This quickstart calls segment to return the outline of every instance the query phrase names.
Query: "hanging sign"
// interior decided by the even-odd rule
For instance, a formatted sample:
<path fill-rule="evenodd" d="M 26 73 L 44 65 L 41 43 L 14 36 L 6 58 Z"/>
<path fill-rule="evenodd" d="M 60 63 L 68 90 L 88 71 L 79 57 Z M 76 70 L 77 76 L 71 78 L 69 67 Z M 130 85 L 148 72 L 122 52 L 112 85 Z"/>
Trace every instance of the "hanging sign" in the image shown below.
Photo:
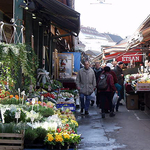
<path fill-rule="evenodd" d="M 124 55 L 120 56 L 115 60 L 117 61 L 121 61 L 125 63 L 136 62 L 142 62 L 142 55 L 141 54 L 143 53 L 137 53 L 139 54 L 135 53 L 127 53 Z"/>

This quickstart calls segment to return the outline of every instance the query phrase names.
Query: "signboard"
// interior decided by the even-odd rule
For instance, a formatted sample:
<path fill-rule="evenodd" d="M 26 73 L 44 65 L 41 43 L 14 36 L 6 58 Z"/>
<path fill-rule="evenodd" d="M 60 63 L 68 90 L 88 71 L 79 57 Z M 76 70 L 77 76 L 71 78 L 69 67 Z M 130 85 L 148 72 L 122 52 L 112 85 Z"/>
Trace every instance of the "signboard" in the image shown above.
<path fill-rule="evenodd" d="M 121 61 L 125 63 L 136 62 L 142 62 L 142 55 L 141 54 L 143 53 L 127 53 L 124 55 L 120 56 L 115 60 L 117 61 Z"/>

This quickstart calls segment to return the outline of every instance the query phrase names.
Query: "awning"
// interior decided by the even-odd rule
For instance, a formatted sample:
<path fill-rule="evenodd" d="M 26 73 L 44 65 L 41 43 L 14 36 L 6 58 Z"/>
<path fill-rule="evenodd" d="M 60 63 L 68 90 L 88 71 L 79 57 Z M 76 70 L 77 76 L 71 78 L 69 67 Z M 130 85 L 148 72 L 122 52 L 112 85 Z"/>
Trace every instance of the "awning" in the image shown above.
<path fill-rule="evenodd" d="M 128 42 L 127 48 L 128 50 L 135 47 L 139 46 L 141 44 L 146 44 L 144 43 L 150 40 L 150 14 L 142 23 L 136 31 L 132 36 Z"/>
<path fill-rule="evenodd" d="M 125 62 L 123 63 L 137 62 L 142 62 L 142 56 L 143 56 L 141 52 L 133 53 L 128 53 L 128 52 L 116 58 L 117 63 L 119 61 Z"/>
<path fill-rule="evenodd" d="M 33 1 L 35 5 L 35 10 L 31 12 L 33 13 L 44 20 L 48 22 L 49 21 L 53 22 L 55 25 L 64 30 L 68 31 L 68 33 L 70 33 L 75 36 L 78 36 L 80 29 L 80 13 L 77 12 L 71 8 L 64 4 L 58 1 L 54 0 L 33 0 Z"/>
<path fill-rule="evenodd" d="M 102 58 L 105 60 L 111 60 L 115 58 L 117 58 L 124 53 L 120 53 L 118 52 L 116 53 L 112 53 L 114 54 L 107 55 Z"/>
<path fill-rule="evenodd" d="M 102 52 L 106 53 L 117 52 L 125 52 L 126 50 L 127 43 L 121 43 L 123 44 L 119 44 L 106 49 Z"/>
<path fill-rule="evenodd" d="M 130 63 L 131 61 L 134 62 L 142 62 L 142 55 L 143 55 L 141 51 L 138 49 L 133 52 L 132 51 L 128 52 L 123 52 L 125 53 L 119 52 L 108 55 L 107 55 L 102 59 L 107 60 L 111 60 L 115 58 L 116 61 L 121 61 L 125 63 Z M 138 52 L 135 52 L 136 51 Z"/>

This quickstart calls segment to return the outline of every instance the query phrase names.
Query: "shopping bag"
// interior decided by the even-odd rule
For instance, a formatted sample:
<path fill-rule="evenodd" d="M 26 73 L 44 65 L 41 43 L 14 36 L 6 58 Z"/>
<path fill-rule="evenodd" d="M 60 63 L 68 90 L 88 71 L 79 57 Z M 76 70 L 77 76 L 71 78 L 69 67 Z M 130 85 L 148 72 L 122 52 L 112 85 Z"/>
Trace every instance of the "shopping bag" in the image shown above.
<path fill-rule="evenodd" d="M 118 94 L 116 92 L 113 97 L 112 104 L 115 106 L 116 105 L 119 98 Z"/>
<path fill-rule="evenodd" d="M 96 101 L 96 97 L 95 92 L 94 90 L 93 92 L 90 96 L 90 100 Z"/>

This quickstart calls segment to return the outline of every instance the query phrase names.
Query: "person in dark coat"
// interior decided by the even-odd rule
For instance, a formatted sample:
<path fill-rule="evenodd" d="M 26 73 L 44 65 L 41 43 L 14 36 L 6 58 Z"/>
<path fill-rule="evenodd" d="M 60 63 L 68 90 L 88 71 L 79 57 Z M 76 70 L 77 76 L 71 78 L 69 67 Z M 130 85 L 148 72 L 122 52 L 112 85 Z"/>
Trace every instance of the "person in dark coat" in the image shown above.
<path fill-rule="evenodd" d="M 95 68 L 93 69 L 95 74 L 96 79 L 96 83 L 97 83 L 101 73 L 102 73 L 103 69 L 101 67 L 99 62 L 96 62 L 95 64 Z M 96 93 L 96 104 L 98 108 L 99 106 L 99 100 L 97 92 Z M 91 105 L 95 104 L 94 103 L 94 101 L 91 101 Z"/>
<path fill-rule="evenodd" d="M 107 84 L 108 86 L 106 90 L 100 90 L 98 89 L 99 100 L 101 104 L 102 114 L 102 118 L 105 118 L 105 107 L 107 100 L 109 104 L 110 113 L 110 117 L 114 117 L 115 115 L 113 112 L 112 107 L 113 109 L 112 104 L 112 93 L 116 91 L 117 91 L 117 90 L 114 84 L 114 80 L 112 75 L 110 73 L 110 67 L 106 66 L 105 68 L 104 66 L 104 71 L 102 73 L 107 75 Z M 97 84 L 97 89 L 98 87 L 98 82 Z"/>
<path fill-rule="evenodd" d="M 111 63 L 107 63 L 106 66 L 110 67 L 111 71 L 110 69 L 110 73 L 113 77 L 114 83 L 118 93 L 117 92 L 118 96 L 120 96 L 120 91 L 122 87 L 122 86 L 118 84 L 118 80 L 115 72 L 114 73 L 114 68 L 112 64 Z M 112 99 L 113 101 L 113 97 L 115 93 L 112 93 Z M 116 106 L 113 106 L 113 112 L 115 107 Z"/>
<path fill-rule="evenodd" d="M 116 74 L 118 80 L 118 84 L 121 85 L 120 95 L 116 106 L 116 111 L 118 111 L 120 101 L 122 100 L 120 99 L 124 99 L 124 76 L 122 68 L 123 68 L 123 62 L 119 61 L 121 62 L 117 62 L 119 63 L 115 66 L 114 71 Z"/>

